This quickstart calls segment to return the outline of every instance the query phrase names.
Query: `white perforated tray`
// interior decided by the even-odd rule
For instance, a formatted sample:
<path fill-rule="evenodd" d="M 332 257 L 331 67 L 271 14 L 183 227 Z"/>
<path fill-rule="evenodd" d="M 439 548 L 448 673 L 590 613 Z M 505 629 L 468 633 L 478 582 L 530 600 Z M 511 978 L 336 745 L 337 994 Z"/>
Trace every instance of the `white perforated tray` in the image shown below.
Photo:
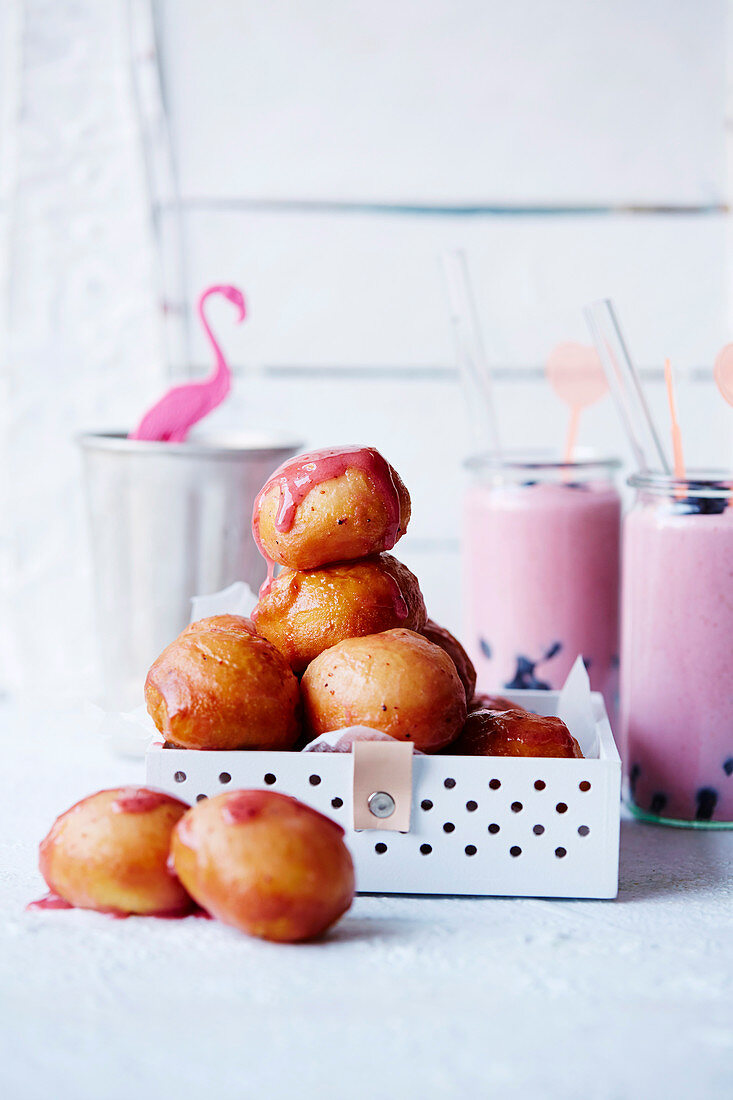
<path fill-rule="evenodd" d="M 151 748 L 147 754 L 147 783 L 190 802 L 235 788 L 273 789 L 296 797 L 338 821 L 346 830 L 346 840 L 354 858 L 359 892 L 609 898 L 617 895 L 621 765 L 600 694 L 592 695 L 598 757 L 578 760 L 415 755 L 413 762 L 411 822 L 408 834 L 374 829 L 357 832 L 352 827 L 353 760 L 351 753 L 223 752 Z M 506 691 L 505 695 L 539 714 L 556 714 L 558 692 Z"/>

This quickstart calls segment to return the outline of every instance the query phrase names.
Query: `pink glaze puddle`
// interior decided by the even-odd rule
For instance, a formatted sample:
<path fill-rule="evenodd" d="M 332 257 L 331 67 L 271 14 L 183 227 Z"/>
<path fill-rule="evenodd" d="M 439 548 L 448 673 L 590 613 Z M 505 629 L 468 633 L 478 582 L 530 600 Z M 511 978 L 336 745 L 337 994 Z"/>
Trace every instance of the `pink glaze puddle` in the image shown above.
<path fill-rule="evenodd" d="M 26 911 L 45 910 L 67 910 L 75 907 L 53 892 L 52 891 L 40 898 L 29 903 L 26 907 Z"/>
<path fill-rule="evenodd" d="M 177 920 L 192 917 L 203 919 L 212 919 L 211 915 L 198 905 L 191 909 L 162 911 L 147 914 L 131 913 L 114 910 L 105 910 L 85 909 L 81 911 L 96 912 L 115 920 L 123 920 L 133 916 L 167 920 Z M 78 908 L 52 892 L 29 903 L 26 907 L 26 911 L 51 910 L 69 910 Z"/>
<path fill-rule="evenodd" d="M 139 788 L 127 791 L 119 796 L 112 804 L 113 811 L 123 813 L 144 813 L 149 812 L 164 804 L 175 801 L 166 793 L 146 788 Z"/>
<path fill-rule="evenodd" d="M 199 318 L 215 354 L 215 369 L 207 379 L 173 387 L 146 412 L 135 430 L 128 437 L 135 440 L 174 442 L 184 442 L 193 426 L 224 401 L 231 388 L 231 371 L 205 316 L 204 303 L 212 294 L 222 294 L 238 308 L 240 323 L 245 317 L 245 305 L 242 293 L 237 287 L 225 285 L 211 287 L 204 291 L 199 300 L 198 307 Z"/>
<path fill-rule="evenodd" d="M 274 564 L 264 550 L 259 534 L 259 513 L 262 500 L 273 485 L 278 485 L 280 492 L 279 506 L 275 524 L 277 531 L 286 532 L 292 528 L 298 507 L 313 488 L 325 482 L 343 475 L 349 467 L 361 469 L 381 495 L 387 511 L 387 524 L 383 550 L 392 550 L 399 534 L 400 509 L 399 495 L 388 463 L 374 447 L 345 446 L 320 450 L 297 456 L 283 463 L 267 481 L 256 498 L 253 513 L 253 536 L 261 554 L 268 564 L 268 576 L 261 589 L 261 594 L 268 593 L 274 574 Z"/>

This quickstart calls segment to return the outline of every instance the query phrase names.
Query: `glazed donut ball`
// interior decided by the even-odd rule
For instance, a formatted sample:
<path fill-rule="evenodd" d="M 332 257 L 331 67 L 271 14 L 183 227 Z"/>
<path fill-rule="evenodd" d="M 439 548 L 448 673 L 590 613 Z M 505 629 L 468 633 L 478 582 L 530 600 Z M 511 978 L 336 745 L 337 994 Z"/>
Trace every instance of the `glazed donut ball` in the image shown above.
<path fill-rule="evenodd" d="M 192 633 L 199 633 L 203 631 L 256 635 L 257 631 L 255 626 L 251 619 L 241 616 L 230 614 L 222 614 L 205 618 L 190 624 L 181 634 L 185 635 Z"/>
<path fill-rule="evenodd" d="M 578 743 L 560 718 L 536 715 L 524 710 L 511 709 L 505 711 L 477 710 L 469 714 L 460 735 L 448 750 L 451 755 L 500 756 L 554 758 L 583 758 Z"/>
<path fill-rule="evenodd" d="M 196 804 L 183 818 L 174 832 L 171 854 L 176 873 L 196 901 L 214 917 L 250 935 L 276 941 L 294 942 L 318 937 L 351 906 L 355 885 L 353 864 L 339 825 L 295 799 L 272 791 L 252 790 L 227 792 Z"/>
<path fill-rule="evenodd" d="M 191 899 L 167 864 L 173 828 L 188 809 L 187 805 L 171 796 L 148 788 L 127 787 L 97 792 L 77 803 L 59 817 L 39 847 L 39 868 L 50 890 L 72 906 L 118 914 L 173 914 L 193 908 Z"/>
<path fill-rule="evenodd" d="M 429 619 L 424 627 L 420 631 L 427 639 L 442 648 L 452 660 L 465 689 L 467 701 L 472 699 L 475 691 L 477 675 L 474 667 L 467 653 L 459 641 L 446 629 Z"/>
<path fill-rule="evenodd" d="M 425 753 L 435 752 L 452 742 L 462 727 L 466 717 L 465 691 L 452 661 L 442 649 L 415 632 L 400 628 L 370 636 L 345 640 L 325 651 L 309 665 L 301 683 L 306 726 L 311 737 L 353 725 L 361 725 L 377 729 L 399 740 L 408 740 Z"/>
<path fill-rule="evenodd" d="M 263 557 L 295 570 L 314 569 L 328 563 L 357 559 L 391 549 L 406 530 L 410 516 L 410 497 L 399 475 L 374 448 L 349 447 L 318 451 L 296 457 L 283 464 L 265 484 L 255 503 L 253 518 L 253 534 Z"/>
<path fill-rule="evenodd" d="M 148 712 L 165 740 L 177 747 L 193 749 L 262 749 L 285 750 L 292 748 L 300 733 L 300 705 L 298 683 L 284 657 L 270 642 L 254 633 L 248 621 L 232 616 L 220 616 L 192 624 L 157 658 L 147 675 L 145 693 Z"/>
<path fill-rule="evenodd" d="M 517 702 L 514 702 L 505 697 L 486 693 L 476 693 L 471 700 L 468 707 L 469 713 L 480 709 L 501 711 L 512 710 L 526 711 L 526 708 Z"/>
<path fill-rule="evenodd" d="M 258 631 L 283 653 L 295 673 L 300 674 L 320 653 L 345 639 L 379 633 L 400 626 L 420 632 L 426 621 L 425 606 L 417 579 L 404 565 L 387 553 L 356 561 L 333 564 L 309 571 L 283 570 L 262 597 L 253 614 Z"/>

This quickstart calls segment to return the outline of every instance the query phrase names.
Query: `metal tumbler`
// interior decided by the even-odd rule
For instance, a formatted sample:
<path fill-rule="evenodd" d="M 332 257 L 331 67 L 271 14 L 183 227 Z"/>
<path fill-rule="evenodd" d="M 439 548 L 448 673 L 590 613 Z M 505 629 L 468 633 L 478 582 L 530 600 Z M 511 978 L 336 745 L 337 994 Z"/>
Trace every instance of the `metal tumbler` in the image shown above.
<path fill-rule="evenodd" d="M 157 655 L 189 622 L 191 596 L 216 591 L 242 579 L 256 590 L 265 575 L 265 567 L 251 536 L 252 509 L 257 492 L 275 468 L 298 450 L 300 446 L 230 436 L 199 438 L 182 444 L 128 440 L 124 433 L 84 433 L 77 438 L 83 453 L 91 535 L 96 617 L 103 706 L 122 711 L 142 703 L 145 672 Z"/>

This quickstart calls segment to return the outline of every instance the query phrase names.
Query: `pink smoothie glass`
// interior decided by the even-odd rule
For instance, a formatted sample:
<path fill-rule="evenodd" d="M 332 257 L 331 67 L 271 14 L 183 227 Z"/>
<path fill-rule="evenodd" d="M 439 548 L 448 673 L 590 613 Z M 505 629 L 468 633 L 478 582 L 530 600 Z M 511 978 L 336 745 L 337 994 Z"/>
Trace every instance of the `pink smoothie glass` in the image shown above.
<path fill-rule="evenodd" d="M 564 463 L 523 457 L 499 457 L 488 455 L 468 460 L 475 477 L 465 500 L 463 554 L 465 640 L 477 668 L 479 690 L 501 694 L 505 688 L 560 689 L 578 655 L 584 659 L 593 689 L 603 692 L 609 712 L 613 717 L 617 692 L 620 499 L 612 478 L 619 465 L 617 460 L 593 460 Z"/>
<path fill-rule="evenodd" d="M 622 618 L 621 718 L 624 757 L 632 810 L 645 819 L 676 825 L 712 827 L 733 825 L 733 485 L 731 474 L 689 473 L 685 479 L 659 474 L 635 474 L 628 481 L 637 491 L 636 504 L 625 519 Z"/>

